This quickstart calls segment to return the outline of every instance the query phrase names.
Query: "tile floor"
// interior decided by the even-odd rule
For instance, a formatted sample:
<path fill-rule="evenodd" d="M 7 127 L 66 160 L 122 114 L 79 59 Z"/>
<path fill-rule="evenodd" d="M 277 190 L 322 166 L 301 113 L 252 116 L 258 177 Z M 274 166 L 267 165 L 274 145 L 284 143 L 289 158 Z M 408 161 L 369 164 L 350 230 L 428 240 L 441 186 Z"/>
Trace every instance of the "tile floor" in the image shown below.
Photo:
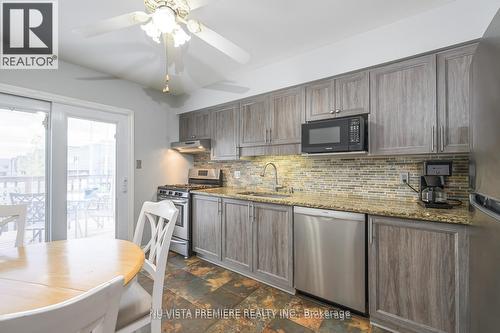
<path fill-rule="evenodd" d="M 291 295 L 194 257 L 186 259 L 171 252 L 168 260 L 163 301 L 164 319 L 162 324 L 163 332 L 202 333 L 230 333 L 234 332 L 261 333 L 329 332 L 338 333 L 383 333 L 387 331 L 371 327 L 367 318 L 353 316 L 348 319 L 323 318 L 319 313 L 329 313 L 334 316 L 337 309 L 330 306 L 313 302 L 302 297 Z M 152 280 L 141 274 L 138 281 L 151 293 Z M 214 314 L 217 309 L 220 314 L 224 308 L 227 316 L 222 319 L 205 317 L 209 314 Z M 271 310 L 276 311 L 274 316 Z"/>

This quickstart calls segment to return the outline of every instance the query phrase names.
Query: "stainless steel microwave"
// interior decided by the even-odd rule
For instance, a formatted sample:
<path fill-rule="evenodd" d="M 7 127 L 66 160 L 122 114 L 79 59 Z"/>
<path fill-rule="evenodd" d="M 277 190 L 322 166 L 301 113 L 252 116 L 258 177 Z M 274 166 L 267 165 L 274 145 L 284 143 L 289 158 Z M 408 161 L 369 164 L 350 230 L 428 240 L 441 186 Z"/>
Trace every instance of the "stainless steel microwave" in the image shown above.
<path fill-rule="evenodd" d="M 302 154 L 309 154 L 334 153 L 351 152 L 362 152 L 367 151 L 368 147 L 367 119 L 367 115 L 356 116 L 341 118 L 306 123 L 302 125 Z"/>

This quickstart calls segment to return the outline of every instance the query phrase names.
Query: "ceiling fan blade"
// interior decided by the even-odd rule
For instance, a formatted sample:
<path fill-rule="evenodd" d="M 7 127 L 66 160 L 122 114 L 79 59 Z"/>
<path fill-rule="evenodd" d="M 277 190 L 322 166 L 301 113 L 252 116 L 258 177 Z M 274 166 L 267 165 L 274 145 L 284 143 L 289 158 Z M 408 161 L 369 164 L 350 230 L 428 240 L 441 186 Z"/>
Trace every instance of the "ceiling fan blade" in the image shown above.
<path fill-rule="evenodd" d="M 145 23 L 150 20 L 150 15 L 140 11 L 136 11 L 131 13 L 122 15 L 107 19 L 101 21 L 91 25 L 75 29 L 73 31 L 82 35 L 85 37 L 92 37 L 103 34 L 122 29 L 136 25 Z"/>
<path fill-rule="evenodd" d="M 201 7 L 203 7 L 214 1 L 215 0 L 188 0 L 188 3 L 190 10 L 195 10 Z"/>
<path fill-rule="evenodd" d="M 242 64 L 246 64 L 250 59 L 249 53 L 229 40 L 222 36 L 217 33 L 201 23 L 197 21 L 192 20 L 188 22 L 188 29 L 195 35 L 207 43 L 220 51 L 238 62 Z"/>

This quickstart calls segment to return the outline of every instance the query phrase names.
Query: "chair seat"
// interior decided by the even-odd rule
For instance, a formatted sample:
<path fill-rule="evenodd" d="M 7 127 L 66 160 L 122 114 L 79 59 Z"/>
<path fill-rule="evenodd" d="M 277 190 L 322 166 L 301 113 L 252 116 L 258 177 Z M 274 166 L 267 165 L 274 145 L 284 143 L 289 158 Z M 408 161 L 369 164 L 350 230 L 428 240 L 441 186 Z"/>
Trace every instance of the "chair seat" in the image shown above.
<path fill-rule="evenodd" d="M 129 283 L 125 288 L 120 301 L 116 330 L 119 330 L 145 316 L 150 314 L 150 311 L 152 302 L 151 295 L 135 280 Z"/>

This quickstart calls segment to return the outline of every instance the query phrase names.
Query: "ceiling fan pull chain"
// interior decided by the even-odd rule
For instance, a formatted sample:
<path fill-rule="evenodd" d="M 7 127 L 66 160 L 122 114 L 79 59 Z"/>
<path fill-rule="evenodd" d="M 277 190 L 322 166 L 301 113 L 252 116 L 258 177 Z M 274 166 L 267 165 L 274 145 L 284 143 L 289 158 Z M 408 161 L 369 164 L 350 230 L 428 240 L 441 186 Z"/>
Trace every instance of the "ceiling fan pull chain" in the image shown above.
<path fill-rule="evenodd" d="M 163 41 L 165 52 L 165 77 L 164 82 L 165 80 L 165 86 L 163 90 L 164 93 L 170 93 L 169 83 L 170 79 L 168 71 L 169 70 L 168 65 L 168 39 L 167 41 L 168 36 L 165 32 L 163 35 Z"/>

